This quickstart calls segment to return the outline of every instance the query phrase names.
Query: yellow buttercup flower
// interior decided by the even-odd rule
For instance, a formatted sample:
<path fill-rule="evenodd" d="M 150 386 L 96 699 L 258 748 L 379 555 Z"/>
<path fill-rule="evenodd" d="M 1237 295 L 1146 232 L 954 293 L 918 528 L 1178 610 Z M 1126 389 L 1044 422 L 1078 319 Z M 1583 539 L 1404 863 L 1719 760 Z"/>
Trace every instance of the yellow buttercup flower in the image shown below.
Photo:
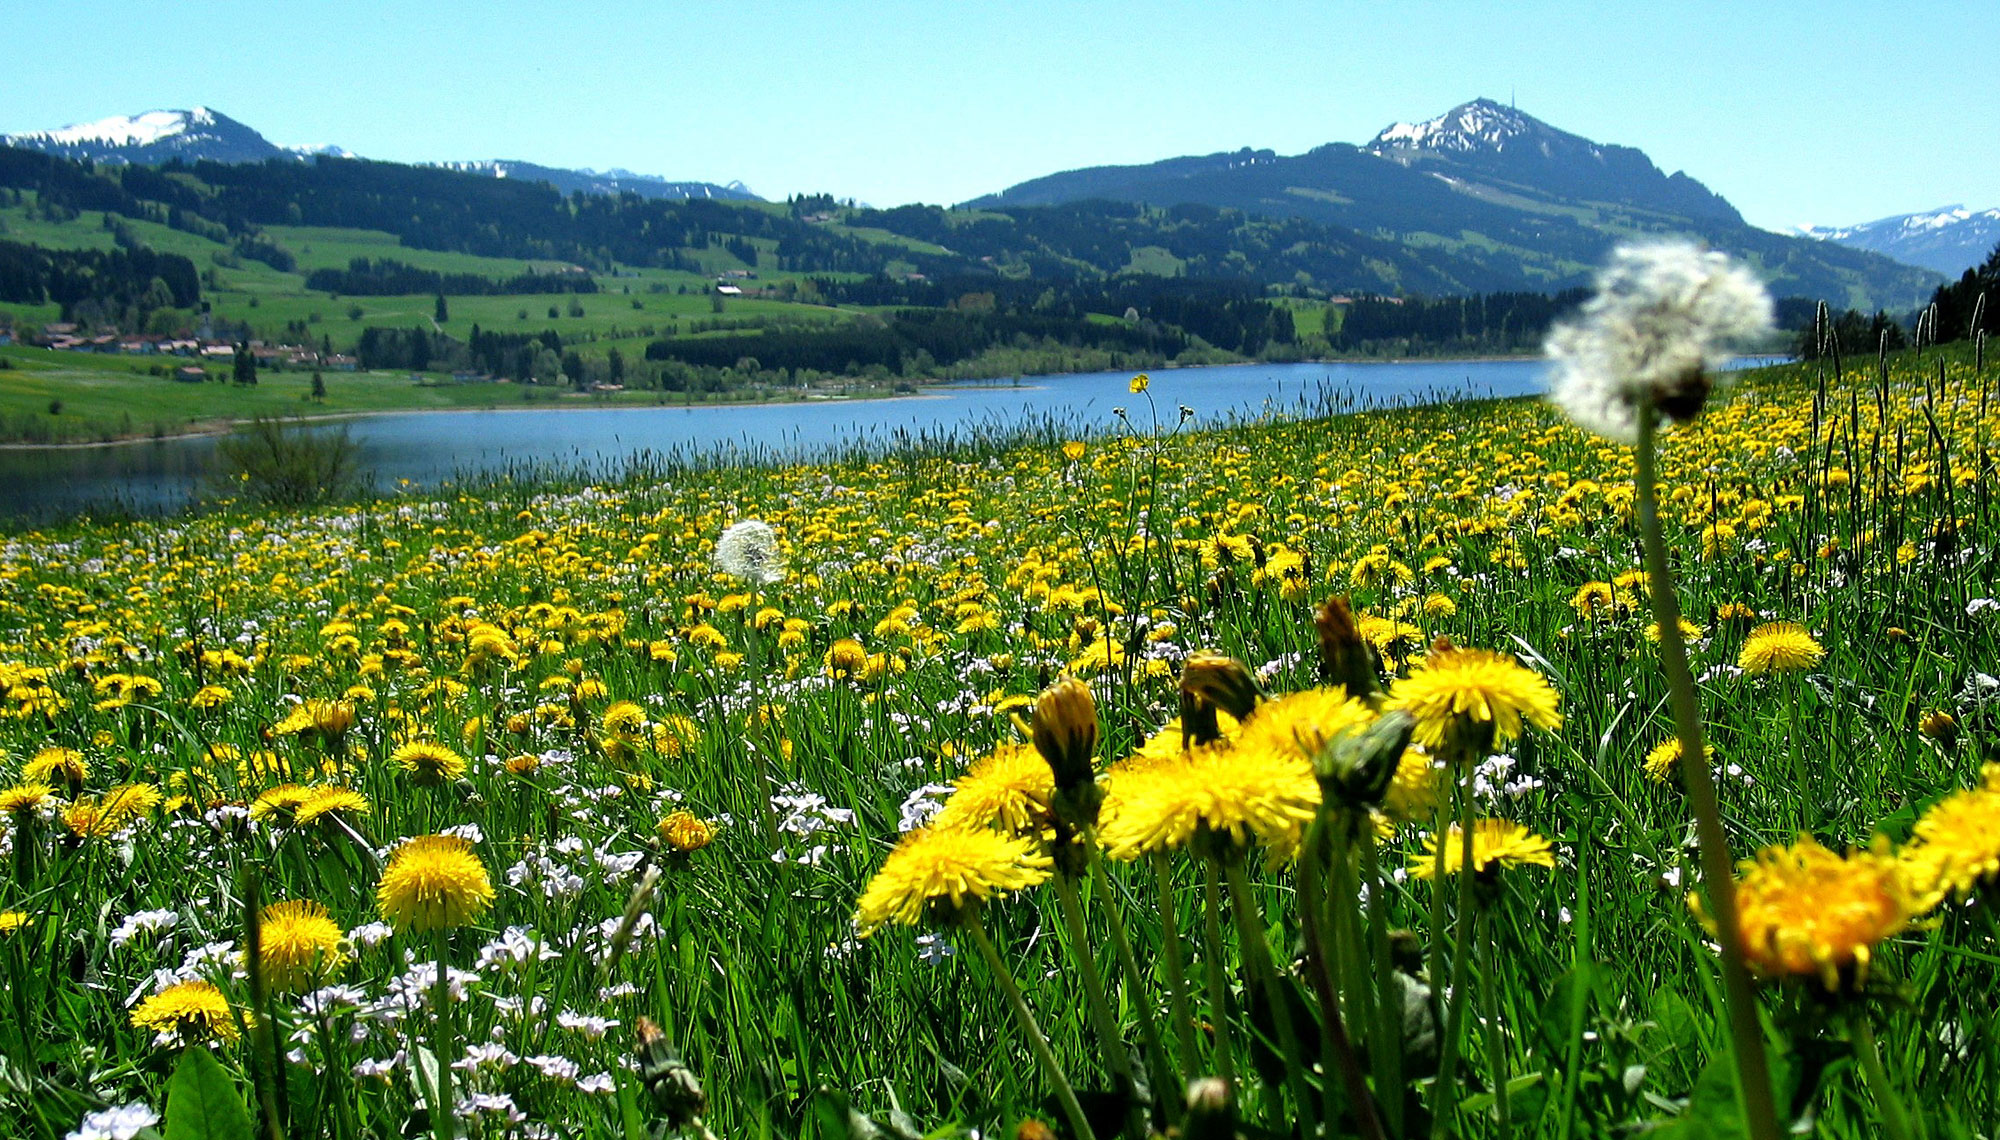
<path fill-rule="evenodd" d="M 1150 377 L 1144 373 L 1140 373 L 1132 378 L 1128 385 L 1129 393 L 1134 394 L 1144 394 L 1150 386 Z"/>
<path fill-rule="evenodd" d="M 0 936 L 8 935 L 31 924 L 34 917 L 26 912 L 10 910 L 0 910 Z"/>
<path fill-rule="evenodd" d="M 311 988 L 338 969 L 344 960 L 342 947 L 343 933 L 322 904 L 309 900 L 291 900 L 268 905 L 262 912 L 260 961 L 268 983 L 276 989 L 293 992 Z"/>
<path fill-rule="evenodd" d="M 377 891 L 378 908 L 384 918 L 400 930 L 423 931 L 465 926 L 485 912 L 496 897 L 486 870 L 469 841 L 456 836 L 430 835 L 409 840 L 395 850 L 382 874 Z"/>
<path fill-rule="evenodd" d="M 958 907 L 1022 890 L 1047 880 L 1053 863 L 1034 840 L 979 828 L 924 828 L 907 833 L 886 859 L 859 899 L 854 920 L 864 938 L 888 923 L 915 925 L 933 903 Z"/>
<path fill-rule="evenodd" d="M 1493 818 L 1474 821 L 1472 833 L 1473 846 L 1472 865 L 1475 875 L 1501 868 L 1528 865 L 1553 867 L 1555 860 L 1549 841 L 1517 823 Z M 1457 874 L 1464 865 L 1463 834 L 1455 823 L 1447 830 L 1444 846 L 1444 875 Z M 1437 838 L 1433 835 L 1425 838 L 1423 852 L 1410 858 L 1409 873 L 1415 878 L 1430 879 L 1437 871 Z"/>
<path fill-rule="evenodd" d="M 1417 722 L 1416 739 L 1430 749 L 1443 747 L 1460 727 L 1491 725 L 1493 745 L 1502 745 L 1520 736 L 1525 723 L 1551 730 L 1561 725 L 1557 694 L 1544 678 L 1506 655 L 1481 649 L 1436 648 L 1391 688 L 1389 707 L 1406 709 Z"/>
<path fill-rule="evenodd" d="M 1810 669 L 1824 658 L 1824 649 L 1802 626 L 1792 622 L 1774 622 L 1758 626 L 1747 637 L 1739 656 L 1738 665 L 1744 672 L 1755 675 Z"/>

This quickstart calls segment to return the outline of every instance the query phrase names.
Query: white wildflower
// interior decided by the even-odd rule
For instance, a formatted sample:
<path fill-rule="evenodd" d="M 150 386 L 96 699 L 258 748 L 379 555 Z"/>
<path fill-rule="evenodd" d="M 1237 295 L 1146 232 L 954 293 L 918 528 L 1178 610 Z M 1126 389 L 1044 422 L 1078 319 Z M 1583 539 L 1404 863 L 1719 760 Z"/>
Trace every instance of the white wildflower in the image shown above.
<path fill-rule="evenodd" d="M 1770 331 L 1773 305 L 1761 282 L 1723 254 L 1683 242 L 1620 246 L 1597 279 L 1597 293 L 1581 307 L 1578 317 L 1553 328 L 1545 346 L 1555 365 L 1551 397 L 1579 426 L 1620 442 L 1636 443 L 1639 408 L 1649 405 L 1680 422 L 1698 416 L 1708 390 L 1708 374 L 1726 365 L 1733 349 Z"/>
<path fill-rule="evenodd" d="M 83 1117 L 77 1128 L 68 1133 L 66 1140 L 133 1140 L 140 1131 L 160 1123 L 160 1115 L 143 1103 L 133 1102 L 89 1113 Z"/>

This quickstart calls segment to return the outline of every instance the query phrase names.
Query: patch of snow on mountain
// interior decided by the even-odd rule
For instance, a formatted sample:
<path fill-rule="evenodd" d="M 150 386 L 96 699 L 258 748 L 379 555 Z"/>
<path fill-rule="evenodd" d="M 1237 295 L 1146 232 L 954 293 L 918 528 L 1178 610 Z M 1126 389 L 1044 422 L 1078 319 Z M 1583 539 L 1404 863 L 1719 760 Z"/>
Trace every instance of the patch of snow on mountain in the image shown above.
<path fill-rule="evenodd" d="M 20 138 L 43 140 L 56 145 L 79 145 L 94 142 L 122 146 L 145 146 L 188 132 L 190 125 L 213 125 L 213 117 L 206 108 L 198 107 L 190 111 L 164 110 L 150 111 L 137 116 L 115 116 L 89 123 L 71 125 L 57 130 L 24 134 Z"/>

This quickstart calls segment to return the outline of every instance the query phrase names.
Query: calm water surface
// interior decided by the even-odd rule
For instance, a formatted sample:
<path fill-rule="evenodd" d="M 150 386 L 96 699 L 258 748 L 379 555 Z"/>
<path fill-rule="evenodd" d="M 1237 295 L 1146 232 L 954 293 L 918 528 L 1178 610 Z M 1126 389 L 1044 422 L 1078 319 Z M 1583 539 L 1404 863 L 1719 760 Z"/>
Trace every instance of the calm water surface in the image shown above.
<path fill-rule="evenodd" d="M 1144 397 L 1129 393 L 1130 371 L 954 384 L 915 398 L 732 406 L 404 413 L 374 415 L 346 421 L 368 472 L 383 486 L 405 478 L 421 485 L 529 465 L 614 471 L 645 453 L 743 451 L 779 458 L 804 458 L 844 444 L 889 444 L 901 433 L 935 435 L 1026 423 L 1052 417 L 1081 429 L 1110 424 L 1120 406 L 1143 428 L 1154 414 Z M 1538 360 L 1242 365 L 1154 371 L 1149 393 L 1162 421 L 1171 425 L 1186 404 L 1202 423 L 1324 406 L 1323 394 L 1351 406 L 1532 394 L 1543 390 L 1546 364 Z M 207 437 L 101 447 L 0 450 L 0 515 L 35 518 L 112 507 L 148 512 L 174 509 L 198 494 L 214 462 L 216 439 Z"/>

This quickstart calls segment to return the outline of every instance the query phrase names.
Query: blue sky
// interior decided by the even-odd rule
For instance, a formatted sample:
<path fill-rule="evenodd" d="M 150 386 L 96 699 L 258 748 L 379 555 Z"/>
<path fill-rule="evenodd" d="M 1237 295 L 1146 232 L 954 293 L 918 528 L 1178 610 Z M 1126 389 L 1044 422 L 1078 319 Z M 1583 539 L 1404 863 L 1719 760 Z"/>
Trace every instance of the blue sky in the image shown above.
<path fill-rule="evenodd" d="M 284 144 L 335 143 L 371 157 L 400 161 L 502 157 L 718 181 L 740 179 L 766 197 L 821 190 L 874 203 L 955 202 L 1055 170 L 1256 146 L 1290 154 L 1330 141 L 1363 142 L 1394 120 L 1428 118 L 1477 95 L 1506 100 L 1566 131 L 1643 148 L 1665 171 L 1687 170 L 1763 226 L 1855 222 L 1947 204 L 2000 206 L 2000 136 L 1990 122 L 1992 51 L 2000 39 L 2000 4 L 1903 2 L 1569 3 L 1143 3 L 657 2 L 321 3 L 157 3 L 69 0 L 58 23 L 16 40 L 0 73 L 0 132 L 37 129 L 162 107 L 213 106 Z"/>

